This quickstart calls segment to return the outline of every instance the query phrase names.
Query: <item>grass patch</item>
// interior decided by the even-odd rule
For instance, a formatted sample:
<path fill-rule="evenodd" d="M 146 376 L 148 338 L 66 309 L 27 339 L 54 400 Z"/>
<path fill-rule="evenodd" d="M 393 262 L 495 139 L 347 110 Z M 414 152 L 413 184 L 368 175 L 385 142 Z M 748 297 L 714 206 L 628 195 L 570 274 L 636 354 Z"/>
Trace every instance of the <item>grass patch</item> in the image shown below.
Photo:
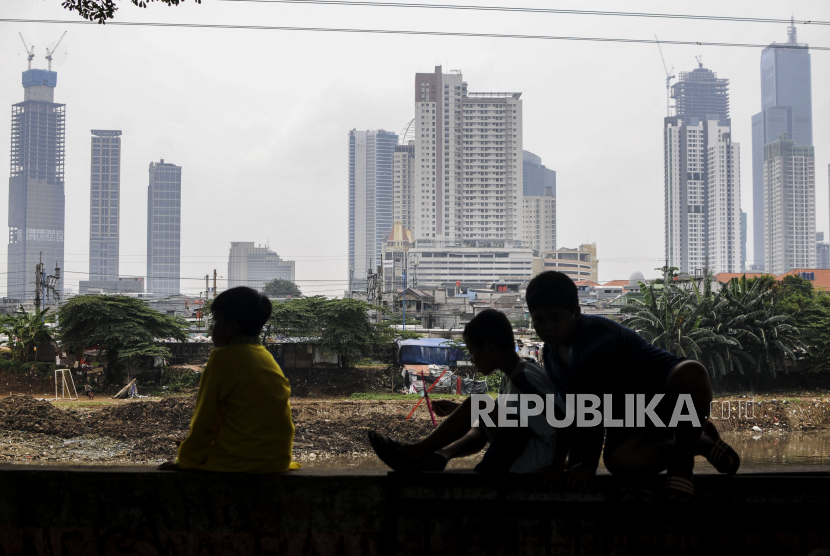
<path fill-rule="evenodd" d="M 77 402 L 67 401 L 58 401 L 52 402 L 53 405 L 60 406 L 68 406 L 72 407 L 85 406 L 90 406 L 111 405 L 117 402 L 113 401 L 104 400 L 100 401 Z"/>
<path fill-rule="evenodd" d="M 357 392 L 352 394 L 348 399 L 367 400 L 416 400 L 421 398 L 420 394 L 385 393 L 380 392 Z M 430 399 L 442 399 L 463 400 L 465 396 L 454 394 L 437 393 L 435 394 L 429 394 Z"/>

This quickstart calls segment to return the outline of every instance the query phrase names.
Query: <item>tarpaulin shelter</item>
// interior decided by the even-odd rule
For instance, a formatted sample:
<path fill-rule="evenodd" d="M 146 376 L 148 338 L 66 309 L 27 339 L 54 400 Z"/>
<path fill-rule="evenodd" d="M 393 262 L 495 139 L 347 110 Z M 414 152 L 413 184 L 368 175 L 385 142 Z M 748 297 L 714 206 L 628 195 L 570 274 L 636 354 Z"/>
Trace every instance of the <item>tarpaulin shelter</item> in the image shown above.
<path fill-rule="evenodd" d="M 421 365 L 438 365 L 450 367 L 456 367 L 458 361 L 466 360 L 467 356 L 463 350 L 459 349 L 448 340 L 441 338 L 426 338 L 422 339 L 404 340 L 398 342 L 398 365 L 412 364 Z"/>

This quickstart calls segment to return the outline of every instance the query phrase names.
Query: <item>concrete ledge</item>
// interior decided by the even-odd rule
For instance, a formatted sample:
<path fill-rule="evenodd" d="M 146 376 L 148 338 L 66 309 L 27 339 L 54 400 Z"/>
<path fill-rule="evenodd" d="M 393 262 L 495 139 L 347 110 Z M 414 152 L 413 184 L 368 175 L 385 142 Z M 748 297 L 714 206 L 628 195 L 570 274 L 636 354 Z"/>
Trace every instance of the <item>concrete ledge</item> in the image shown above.
<path fill-rule="evenodd" d="M 733 477 L 700 475 L 696 480 L 698 494 L 695 502 L 667 511 L 655 498 L 661 477 L 639 484 L 622 484 L 611 476 L 599 476 L 592 490 L 541 492 L 534 477 L 520 476 L 492 479 L 465 472 L 411 475 L 361 470 L 307 470 L 267 476 L 161 472 L 145 467 L 45 467 L 0 465 L 0 554 L 146 554 L 150 555 L 249 554 L 367 555 L 382 554 L 568 554 L 710 554 L 747 552 L 804 555 L 816 548 L 830 547 L 827 507 L 830 502 L 830 473 L 756 474 Z"/>

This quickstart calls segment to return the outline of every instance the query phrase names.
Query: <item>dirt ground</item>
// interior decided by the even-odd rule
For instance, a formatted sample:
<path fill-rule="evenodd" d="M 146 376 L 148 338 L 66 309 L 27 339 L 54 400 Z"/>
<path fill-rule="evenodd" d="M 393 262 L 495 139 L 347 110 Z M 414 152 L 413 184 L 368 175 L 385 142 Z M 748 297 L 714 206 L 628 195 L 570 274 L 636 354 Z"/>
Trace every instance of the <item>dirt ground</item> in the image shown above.
<path fill-rule="evenodd" d="M 74 402 L 54 404 L 34 398 L 54 397 L 54 377 L 31 371 L 27 373 L 0 373 L 0 462 L 151 464 L 175 457 L 177 449 L 174 440 L 186 437 L 196 397 L 195 389 L 184 394 L 144 400 L 114 400 L 98 395 L 94 403 L 83 399 Z M 394 368 L 367 367 L 358 369 L 326 369 L 284 370 L 292 385 L 292 409 L 296 428 L 294 458 L 301 462 L 348 457 L 364 457 L 371 452 L 367 439 L 367 430 L 376 430 L 407 442 L 423 437 L 433 428 L 425 407 L 420 407 L 408 422 L 405 418 L 417 400 L 344 400 L 353 392 L 389 392 Z M 712 408 L 713 420 L 721 431 L 750 435 L 754 426 L 765 432 L 782 431 L 794 432 L 830 429 L 830 393 L 794 390 L 750 397 L 738 394 L 718 398 Z"/>

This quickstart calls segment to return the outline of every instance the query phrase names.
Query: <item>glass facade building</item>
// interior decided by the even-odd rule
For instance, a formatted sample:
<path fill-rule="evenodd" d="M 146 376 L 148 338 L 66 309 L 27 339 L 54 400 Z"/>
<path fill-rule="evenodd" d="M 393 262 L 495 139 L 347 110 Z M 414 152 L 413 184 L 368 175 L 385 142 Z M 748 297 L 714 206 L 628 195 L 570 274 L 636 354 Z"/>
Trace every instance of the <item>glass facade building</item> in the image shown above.
<path fill-rule="evenodd" d="M 91 147 L 90 245 L 89 281 L 118 281 L 119 268 L 120 188 L 121 130 L 92 130 Z"/>
<path fill-rule="evenodd" d="M 147 292 L 162 297 L 180 294 L 181 203 L 181 167 L 168 163 L 161 159 L 158 163 L 152 162 L 149 167 L 147 242 Z"/>
<path fill-rule="evenodd" d="M 556 172 L 543 165 L 540 157 L 524 149 L 523 154 L 523 196 L 541 196 L 545 195 L 547 186 L 551 188 L 552 196 L 556 198 Z"/>
<path fill-rule="evenodd" d="M 398 143 L 398 135 L 384 130 L 361 131 L 351 130 L 349 136 L 349 267 L 351 277 L 351 287 L 361 289 L 365 287 L 368 269 L 374 272 L 380 263 L 388 234 L 392 231 L 393 221 L 393 171 L 395 150 Z"/>
<path fill-rule="evenodd" d="M 765 264 L 765 229 L 766 225 L 764 203 L 764 146 L 777 141 L 782 132 L 797 145 L 813 145 L 812 128 L 811 66 L 808 45 L 798 43 L 796 29 L 793 23 L 788 29 L 788 41 L 784 43 L 773 43 L 761 52 L 761 81 L 762 111 L 752 117 L 753 211 L 753 237 L 754 259 L 756 267 Z"/>
<path fill-rule="evenodd" d="M 53 102 L 58 73 L 39 69 L 31 69 L 23 73 L 24 101 L 13 105 L 11 121 L 12 125 L 9 190 L 8 220 L 9 232 L 7 278 L 7 296 L 14 299 L 25 300 L 34 298 L 36 265 L 42 260 L 47 269 L 64 266 L 65 201 L 64 186 L 65 126 L 65 105 Z M 57 286 L 60 293 L 64 290 L 62 278 Z"/>

